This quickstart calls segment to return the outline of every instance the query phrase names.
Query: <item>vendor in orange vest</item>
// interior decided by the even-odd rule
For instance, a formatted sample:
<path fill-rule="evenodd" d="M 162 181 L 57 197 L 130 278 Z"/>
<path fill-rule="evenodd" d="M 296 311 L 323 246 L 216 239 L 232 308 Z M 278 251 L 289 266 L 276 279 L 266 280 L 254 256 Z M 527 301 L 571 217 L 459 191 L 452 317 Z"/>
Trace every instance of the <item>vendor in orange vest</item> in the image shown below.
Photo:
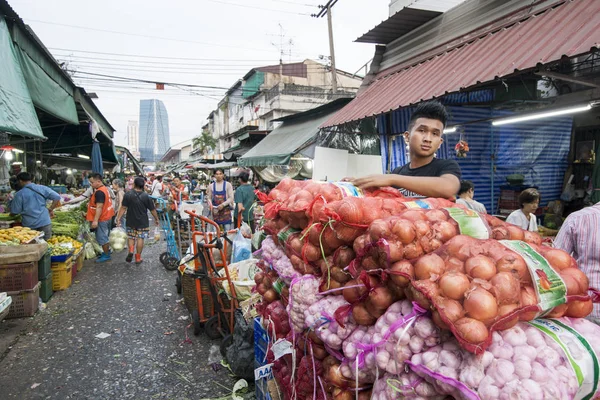
<path fill-rule="evenodd" d="M 170 187 L 170 192 L 174 203 L 171 208 L 174 210 L 176 209 L 175 203 L 179 203 L 181 201 L 189 200 L 189 192 L 187 186 L 182 183 L 180 177 L 176 177 L 173 179 L 173 183 Z"/>
<path fill-rule="evenodd" d="M 109 235 L 111 220 L 114 215 L 114 210 L 112 201 L 108 189 L 102 182 L 102 175 L 98 173 L 93 173 L 89 178 L 90 184 L 94 191 L 89 201 L 86 220 L 90 222 L 91 230 L 95 230 L 96 239 L 99 245 L 102 246 L 103 252 L 96 262 L 101 263 L 112 260 L 109 245 Z"/>

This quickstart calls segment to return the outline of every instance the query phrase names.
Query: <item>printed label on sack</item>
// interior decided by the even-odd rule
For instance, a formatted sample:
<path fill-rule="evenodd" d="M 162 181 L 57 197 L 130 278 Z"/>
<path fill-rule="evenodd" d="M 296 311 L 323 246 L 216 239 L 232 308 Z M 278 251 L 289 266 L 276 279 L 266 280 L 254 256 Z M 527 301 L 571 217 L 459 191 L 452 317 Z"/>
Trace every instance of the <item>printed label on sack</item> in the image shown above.
<path fill-rule="evenodd" d="M 284 339 L 278 339 L 272 346 L 272 350 L 274 355 L 274 359 L 277 360 L 282 357 L 288 354 L 292 354 L 292 343 Z"/>
<path fill-rule="evenodd" d="M 573 400 L 585 400 L 592 399 L 599 386 L 600 365 L 596 354 L 588 341 L 575 330 L 569 326 L 555 319 L 536 319 L 527 323 L 535 327 L 554 340 L 563 350 L 578 380 L 579 388 Z"/>
<path fill-rule="evenodd" d="M 294 228 L 288 227 L 280 231 L 277 235 L 278 239 L 282 242 L 286 242 L 290 235 L 300 232 L 300 230 Z"/>
<path fill-rule="evenodd" d="M 278 293 L 277 294 L 281 295 L 281 293 L 285 285 L 285 283 L 279 279 L 275 280 L 272 285 L 274 290 Z"/>
<path fill-rule="evenodd" d="M 262 379 L 264 379 L 268 380 L 273 379 L 272 367 L 273 365 L 272 363 L 255 369 L 255 380 L 258 381 Z"/>
<path fill-rule="evenodd" d="M 408 209 L 431 209 L 434 207 L 426 200 L 412 200 L 414 201 L 409 201 L 403 202 L 403 205 Z"/>
<path fill-rule="evenodd" d="M 522 256 L 526 263 L 533 281 L 538 300 L 538 304 L 543 311 L 539 316 L 543 316 L 557 306 L 566 303 L 566 297 L 567 291 L 565 283 L 560 276 L 549 264 L 545 259 L 528 244 L 522 241 L 500 240 L 500 242 L 506 247 Z"/>
<path fill-rule="evenodd" d="M 364 197 L 364 192 L 359 188 L 353 185 L 352 183 L 348 182 L 333 182 L 334 185 L 340 189 L 343 197 Z"/>
<path fill-rule="evenodd" d="M 478 239 L 490 239 L 490 234 L 489 229 L 484 221 L 478 213 L 472 210 L 465 210 L 461 208 L 453 207 L 445 209 L 453 220 L 457 222 L 461 234 L 469 236 Z"/>

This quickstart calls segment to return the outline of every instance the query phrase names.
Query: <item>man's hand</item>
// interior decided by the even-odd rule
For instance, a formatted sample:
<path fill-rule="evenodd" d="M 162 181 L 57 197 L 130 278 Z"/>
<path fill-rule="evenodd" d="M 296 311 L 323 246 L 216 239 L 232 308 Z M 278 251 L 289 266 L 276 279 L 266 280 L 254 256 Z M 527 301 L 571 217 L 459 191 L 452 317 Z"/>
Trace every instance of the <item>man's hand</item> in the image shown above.
<path fill-rule="evenodd" d="M 94 229 L 96 229 L 98 227 L 98 223 L 97 221 L 93 221 L 91 224 L 91 228 Z"/>
<path fill-rule="evenodd" d="M 222 205 L 224 204 L 219 204 L 217 207 L 218 210 L 222 210 L 224 206 Z"/>
<path fill-rule="evenodd" d="M 159 222 L 156 218 L 155 221 L 155 226 L 159 227 Z"/>
<path fill-rule="evenodd" d="M 382 187 L 391 186 L 389 176 L 381 174 L 379 175 L 371 175 L 366 177 L 353 179 L 349 181 L 361 189 L 365 189 L 375 187 Z"/>
<path fill-rule="evenodd" d="M 116 225 L 116 227 L 121 227 L 121 223 L 119 220 Z"/>

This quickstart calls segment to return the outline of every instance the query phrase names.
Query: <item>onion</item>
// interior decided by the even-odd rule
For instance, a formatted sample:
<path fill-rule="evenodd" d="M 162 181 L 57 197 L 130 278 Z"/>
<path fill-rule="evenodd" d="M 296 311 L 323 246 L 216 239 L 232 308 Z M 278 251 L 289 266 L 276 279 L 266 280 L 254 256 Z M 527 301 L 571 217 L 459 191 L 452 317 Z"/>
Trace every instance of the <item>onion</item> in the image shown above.
<path fill-rule="evenodd" d="M 415 259 L 422 256 L 424 253 L 422 248 L 420 244 L 418 243 L 411 243 L 404 246 L 404 257 L 407 259 Z"/>
<path fill-rule="evenodd" d="M 362 259 L 361 264 L 362 268 L 368 271 L 378 269 L 380 268 L 379 265 L 373 256 L 369 256 Z"/>
<path fill-rule="evenodd" d="M 289 239 L 289 245 L 296 254 L 298 255 L 302 254 L 302 252 L 303 244 L 298 235 L 295 235 Z"/>
<path fill-rule="evenodd" d="M 349 281 L 351 278 L 350 274 L 349 274 L 342 269 L 336 266 L 335 266 L 330 269 L 331 278 L 341 283 L 345 283 Z"/>
<path fill-rule="evenodd" d="M 320 249 L 320 248 L 316 247 L 309 243 L 306 243 L 303 250 L 303 255 L 306 260 L 307 261 L 312 263 L 318 261 L 322 256 Z"/>
<path fill-rule="evenodd" d="M 463 235 L 458 235 L 451 239 L 446 243 L 446 250 L 449 256 L 458 258 L 462 261 L 466 261 L 469 255 L 468 248 L 466 253 L 461 251 L 463 247 L 470 247 L 464 245 L 472 245 L 474 241 L 471 237 Z"/>
<path fill-rule="evenodd" d="M 447 221 L 440 221 L 433 226 L 434 236 L 443 242 L 447 242 L 448 241 L 459 234 L 459 233 L 455 225 Z"/>
<path fill-rule="evenodd" d="M 545 318 L 560 318 L 566 314 L 568 308 L 568 304 L 561 304 L 561 305 L 554 307 L 549 313 L 545 315 Z"/>
<path fill-rule="evenodd" d="M 435 306 L 438 311 L 443 314 L 445 318 L 452 322 L 454 322 L 461 318 L 464 318 L 465 312 L 461 304 L 457 300 L 446 299 L 439 297 L 435 301 Z"/>
<path fill-rule="evenodd" d="M 389 255 L 389 262 L 393 263 L 402 260 L 404 257 L 404 249 L 402 243 L 399 241 L 392 241 L 388 243 Z"/>
<path fill-rule="evenodd" d="M 496 265 L 498 272 L 513 272 L 517 274 L 522 282 L 526 284 L 531 282 L 531 276 L 529 270 L 525 261 L 520 255 L 512 252 L 508 252 L 496 262 Z"/>
<path fill-rule="evenodd" d="M 513 312 L 519 308 L 519 304 L 506 304 L 499 307 L 498 311 L 498 315 L 501 317 L 505 316 Z M 519 321 L 519 317 L 518 315 L 508 320 L 498 324 L 495 327 L 496 330 L 504 330 L 509 329 L 516 325 Z"/>
<path fill-rule="evenodd" d="M 442 221 L 446 221 L 448 220 L 448 216 L 444 213 L 444 211 L 436 209 L 431 209 L 426 212 L 425 213 L 425 217 L 430 221 L 436 223 L 434 222 Z"/>
<path fill-rule="evenodd" d="M 521 290 L 521 307 L 525 307 L 534 305 L 537 306 L 538 304 L 537 294 L 532 286 L 524 286 Z M 522 313 L 518 316 L 520 321 L 529 321 L 535 319 L 539 311 L 531 311 L 529 312 Z"/>
<path fill-rule="evenodd" d="M 556 271 L 560 271 L 569 268 L 573 266 L 573 258 L 569 254 L 562 250 L 558 249 L 550 249 L 543 252 L 543 256 L 548 262 Z"/>
<path fill-rule="evenodd" d="M 355 257 L 354 251 L 348 247 L 344 246 L 339 248 L 334 255 L 334 262 L 336 266 L 343 268 L 347 267 L 350 263 Z"/>
<path fill-rule="evenodd" d="M 506 228 L 508 231 L 510 238 L 510 240 L 523 240 L 524 238 L 524 231 L 520 228 L 514 225 L 510 224 L 506 224 Z"/>
<path fill-rule="evenodd" d="M 588 292 L 589 286 L 589 280 L 586 275 L 582 271 L 577 268 L 567 268 L 560 271 L 560 275 L 567 285 L 568 295 L 577 295 L 579 294 L 584 295 Z"/>
<path fill-rule="evenodd" d="M 398 219 L 392 223 L 392 232 L 393 236 L 399 239 L 404 245 L 411 243 L 415 240 L 416 236 L 416 231 L 414 225 L 411 221 L 404 219 Z"/>
<path fill-rule="evenodd" d="M 362 210 L 359 204 L 353 196 L 342 199 L 337 209 L 337 212 L 342 221 L 349 223 L 355 224 L 360 223 L 363 219 L 363 215 Z"/>
<path fill-rule="evenodd" d="M 349 303 L 353 304 L 357 302 L 361 296 L 361 291 L 360 293 L 359 288 L 353 287 L 350 286 L 355 286 L 363 283 L 355 279 L 349 281 L 344 285 L 348 287 L 343 290 L 343 296 L 345 300 Z"/>
<path fill-rule="evenodd" d="M 446 269 L 449 273 L 451 271 L 463 273 L 465 272 L 464 262 L 459 259 L 455 257 L 451 257 L 447 260 L 446 265 Z"/>
<path fill-rule="evenodd" d="M 492 235 L 493 239 L 498 240 L 506 240 L 510 238 L 510 234 L 508 230 L 505 226 L 500 226 L 498 227 L 494 227 L 492 230 Z"/>
<path fill-rule="evenodd" d="M 565 315 L 569 317 L 576 318 L 583 318 L 589 315 L 593 310 L 593 304 L 591 299 L 585 301 L 573 301 L 569 303 L 567 311 Z"/>
<path fill-rule="evenodd" d="M 444 273 L 445 269 L 445 264 L 443 259 L 439 255 L 435 254 L 429 254 L 422 257 L 416 261 L 415 266 L 415 275 L 418 280 L 432 279 L 436 280 Z"/>
<path fill-rule="evenodd" d="M 377 320 L 374 316 L 370 315 L 366 308 L 364 304 L 360 303 L 353 306 L 352 314 L 354 319 L 358 325 L 369 326 L 375 324 L 376 320 Z"/>
<path fill-rule="evenodd" d="M 493 261 L 489 257 L 481 255 L 477 255 L 479 256 L 472 257 L 467 260 L 465 264 L 465 270 L 467 274 L 474 278 L 478 278 L 488 280 L 492 278 L 496 273 L 496 267 Z"/>
<path fill-rule="evenodd" d="M 373 309 L 383 310 L 385 311 L 395 300 L 393 295 L 391 291 L 387 287 L 383 286 L 379 286 L 369 293 L 366 303 L 367 309 L 372 309 L 368 306 L 371 305 Z"/>
<path fill-rule="evenodd" d="M 410 282 L 414 277 L 414 269 L 412 264 L 409 261 L 404 260 L 394 263 L 390 268 L 391 274 L 390 278 L 395 285 L 402 287 L 408 286 Z M 403 274 L 401 275 L 397 273 Z"/>
<path fill-rule="evenodd" d="M 260 271 L 262 272 L 257 272 L 254 277 L 254 280 L 257 285 L 259 285 L 263 280 L 265 276 L 266 276 L 264 272 Z"/>
<path fill-rule="evenodd" d="M 264 295 L 268 289 L 263 283 L 261 283 L 257 285 L 256 289 L 259 294 L 263 296 L 265 296 Z"/>
<path fill-rule="evenodd" d="M 263 296 L 264 300 L 268 303 L 271 303 L 277 300 L 278 300 L 278 296 L 276 292 L 274 290 L 270 289 L 266 291 Z"/>
<path fill-rule="evenodd" d="M 469 288 L 470 284 L 468 277 L 464 274 L 459 272 L 447 272 L 441 276 L 440 281 L 439 279 L 440 294 L 450 299 L 457 300 L 462 300 L 466 291 Z"/>
<path fill-rule="evenodd" d="M 371 241 L 375 242 L 382 238 L 387 237 L 391 231 L 389 223 L 385 220 L 377 220 L 373 221 L 369 227 L 369 233 Z"/>
<path fill-rule="evenodd" d="M 492 292 L 496 298 L 499 305 L 512 304 L 517 303 L 520 299 L 520 286 L 518 278 L 517 280 L 517 275 L 511 272 L 500 272 L 492 278 L 490 282 L 492 286 Z"/>
<path fill-rule="evenodd" d="M 359 255 L 363 253 L 368 241 L 369 236 L 366 234 L 358 237 L 354 240 L 353 245 L 353 249 L 355 254 Z"/>
<path fill-rule="evenodd" d="M 416 232 L 418 237 L 426 236 L 431 233 L 430 227 L 428 222 L 424 221 L 415 221 L 414 224 Z"/>
<path fill-rule="evenodd" d="M 439 312 L 436 310 L 435 309 L 432 313 L 432 319 L 435 324 L 441 329 L 449 330 L 450 329 L 446 323 L 445 323 L 441 317 Z"/>
<path fill-rule="evenodd" d="M 431 303 L 428 297 L 422 293 L 413 286 L 409 286 L 406 290 L 406 295 L 410 300 L 415 302 L 425 309 L 429 309 L 431 307 Z M 428 281 L 422 281 L 422 283 L 431 282 L 434 286 L 435 283 Z"/>
<path fill-rule="evenodd" d="M 539 245 L 541 245 L 542 241 L 541 236 L 537 233 L 536 232 L 524 231 L 524 238 L 523 240 L 528 243 Z"/>
<path fill-rule="evenodd" d="M 425 221 L 426 219 L 425 215 L 423 211 L 413 210 L 406 210 L 408 211 L 404 211 L 401 215 L 401 218 L 414 222 L 417 221 Z"/>
<path fill-rule="evenodd" d="M 465 296 L 464 308 L 469 317 L 482 321 L 490 320 L 496 317 L 498 313 L 498 308 L 496 298 L 489 292 L 482 288 L 478 287 L 468 292 Z"/>
<path fill-rule="evenodd" d="M 481 322 L 475 319 L 465 317 L 458 320 L 454 323 L 455 328 L 461 338 L 471 343 L 478 343 L 482 342 L 486 340 L 488 336 L 488 331 L 485 325 Z"/>

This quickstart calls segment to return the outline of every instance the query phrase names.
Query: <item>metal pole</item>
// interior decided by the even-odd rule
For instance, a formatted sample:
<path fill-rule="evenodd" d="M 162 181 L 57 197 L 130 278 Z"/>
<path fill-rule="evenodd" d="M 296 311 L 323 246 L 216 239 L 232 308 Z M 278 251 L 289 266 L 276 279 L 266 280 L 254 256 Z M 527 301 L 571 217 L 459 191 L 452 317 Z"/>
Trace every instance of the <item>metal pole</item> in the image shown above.
<path fill-rule="evenodd" d="M 333 35 L 332 21 L 331 12 L 331 6 L 329 3 L 327 6 L 327 18 L 328 22 L 329 40 L 330 52 L 331 62 L 332 84 L 332 89 L 333 93 L 337 93 L 337 76 L 335 60 L 334 44 Z"/>

